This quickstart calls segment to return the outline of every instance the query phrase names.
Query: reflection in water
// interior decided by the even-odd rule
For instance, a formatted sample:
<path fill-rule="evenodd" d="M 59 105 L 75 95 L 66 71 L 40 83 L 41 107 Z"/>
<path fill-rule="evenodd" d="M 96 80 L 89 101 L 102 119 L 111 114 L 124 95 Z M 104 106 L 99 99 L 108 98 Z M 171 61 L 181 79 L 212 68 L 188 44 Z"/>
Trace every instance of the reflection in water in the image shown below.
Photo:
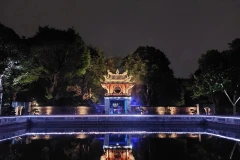
<path fill-rule="evenodd" d="M 5 131 L 0 132 L 0 160 L 85 160 L 149 160 L 172 159 L 197 160 L 240 159 L 240 154 L 239 133 L 228 130 L 217 130 L 205 128 L 182 128 L 179 126 L 171 128 L 164 127 L 162 128 L 138 128 L 132 129 L 112 126 L 108 128 L 82 128 L 78 127 L 72 128 L 31 128 L 19 130 Z"/>
<path fill-rule="evenodd" d="M 101 156 L 101 160 L 135 160 L 135 159 L 132 153 L 132 146 L 131 135 L 120 134 L 116 135 L 117 134 L 106 134 L 104 138 L 104 143 L 103 147 L 104 151 L 104 155 Z"/>
<path fill-rule="evenodd" d="M 10 140 L 3 141 L 0 145 L 0 159 L 23 160 L 56 160 L 54 159 L 63 160 L 138 160 L 147 160 L 170 159 L 201 160 L 207 160 L 228 159 L 230 158 L 239 160 L 240 154 L 240 147 L 239 142 L 232 141 L 215 137 L 210 135 L 194 134 L 181 134 L 171 133 L 166 134 L 160 133 L 162 134 L 106 134 L 104 135 L 100 134 L 90 135 L 86 134 L 68 135 L 28 135 L 20 137 L 16 137 Z"/>

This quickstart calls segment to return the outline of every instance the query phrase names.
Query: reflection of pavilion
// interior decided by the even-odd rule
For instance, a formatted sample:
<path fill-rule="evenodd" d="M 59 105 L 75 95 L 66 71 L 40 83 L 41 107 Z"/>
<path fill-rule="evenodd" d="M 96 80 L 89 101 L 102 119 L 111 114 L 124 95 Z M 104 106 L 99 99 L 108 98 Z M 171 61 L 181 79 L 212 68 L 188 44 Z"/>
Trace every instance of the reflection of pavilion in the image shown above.
<path fill-rule="evenodd" d="M 95 144 L 95 149 L 99 151 L 104 152 L 100 159 L 100 154 L 95 157 L 102 160 L 133 160 L 135 159 L 132 152 L 139 153 L 140 149 L 139 147 L 144 146 L 148 151 L 152 152 L 154 149 L 149 141 L 150 139 L 153 142 L 158 139 L 164 139 L 168 138 L 173 139 L 181 139 L 180 143 L 187 147 L 187 139 L 196 139 L 194 140 L 198 145 L 200 141 L 201 142 L 208 141 L 213 138 L 214 142 L 216 141 L 216 137 L 231 140 L 232 142 L 232 149 L 230 155 L 230 159 L 236 154 L 238 155 L 238 149 L 240 148 L 240 144 L 239 133 L 227 130 L 206 130 L 202 128 L 204 130 L 199 130 L 199 128 L 196 128 L 190 131 L 179 131 L 179 129 L 176 131 L 176 128 L 171 131 L 165 131 L 154 131 L 154 135 L 151 131 L 144 131 L 144 134 L 140 131 L 133 134 L 133 132 L 108 132 L 110 131 L 105 132 L 91 131 L 93 132 L 86 131 L 88 132 L 72 132 L 71 127 L 68 132 L 66 132 L 67 128 L 60 128 L 65 131 L 59 132 L 58 128 L 55 133 L 52 127 L 50 132 L 45 129 L 41 129 L 37 128 L 35 129 L 29 129 L 32 131 L 23 130 L 15 131 L 17 130 L 5 131 L 0 133 L 0 141 L 6 141 L 12 139 L 9 141 L 12 145 L 16 144 L 18 146 L 21 144 L 29 144 L 37 140 L 45 139 L 43 141 L 55 139 L 61 141 L 61 140 L 66 141 L 65 140 L 56 136 L 66 135 L 70 135 L 76 137 L 76 139 L 69 139 L 71 143 L 71 148 L 75 151 L 77 150 L 73 147 L 78 147 L 78 143 L 83 148 L 85 148 L 82 153 L 85 155 L 93 153 L 89 148 Z M 89 143 L 91 142 L 95 142 L 95 138 L 97 143 Z M 146 139 L 146 143 L 142 143 Z M 192 143 L 189 143 L 191 147 L 192 147 Z M 136 154 L 135 157 L 140 157 Z M 199 139 L 199 142 L 195 140 Z M 64 143 L 58 143 L 61 144 L 66 144 Z M 63 149 L 60 147 L 61 151 Z M 104 137 L 101 136 L 104 135 Z M 39 147 L 36 148 L 39 149 Z"/>
<path fill-rule="evenodd" d="M 126 71 L 121 74 L 120 74 L 118 70 L 117 70 L 115 74 L 111 72 L 108 69 L 108 75 L 104 75 L 105 81 L 101 80 L 101 84 L 103 88 L 107 90 L 107 94 L 106 92 L 104 99 L 105 99 L 105 106 L 104 111 L 105 109 L 105 114 L 127 114 L 131 112 L 130 100 L 131 96 L 131 89 L 134 85 L 134 82 L 131 80 L 132 76 L 128 76 Z"/>
<path fill-rule="evenodd" d="M 106 134 L 104 139 L 104 143 L 103 147 L 104 151 L 104 155 L 103 156 L 102 155 L 100 160 L 134 160 L 135 158 L 133 156 L 132 152 L 131 137 L 130 135 L 120 134 L 110 134 L 112 135 Z"/>

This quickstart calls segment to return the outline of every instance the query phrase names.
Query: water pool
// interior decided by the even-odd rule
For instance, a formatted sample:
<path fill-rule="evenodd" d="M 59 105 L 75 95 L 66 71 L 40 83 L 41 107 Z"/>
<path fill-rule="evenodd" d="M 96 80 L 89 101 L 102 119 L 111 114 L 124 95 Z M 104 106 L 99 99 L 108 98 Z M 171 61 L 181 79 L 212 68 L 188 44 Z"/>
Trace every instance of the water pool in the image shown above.
<path fill-rule="evenodd" d="M 174 125 L 170 126 L 162 125 L 140 126 L 105 125 L 101 126 L 87 125 L 65 125 L 61 124 L 52 126 L 44 124 L 33 127 L 28 127 L 23 125 L 1 128 L 0 139 L 0 159 L 3 160 L 7 159 L 16 160 L 95 160 L 108 160 L 119 159 L 124 160 L 131 159 L 140 160 L 183 159 L 187 160 L 194 159 L 198 160 L 225 159 L 240 159 L 240 134 L 239 130 L 228 129 L 226 130 L 212 127 L 193 125 Z"/>

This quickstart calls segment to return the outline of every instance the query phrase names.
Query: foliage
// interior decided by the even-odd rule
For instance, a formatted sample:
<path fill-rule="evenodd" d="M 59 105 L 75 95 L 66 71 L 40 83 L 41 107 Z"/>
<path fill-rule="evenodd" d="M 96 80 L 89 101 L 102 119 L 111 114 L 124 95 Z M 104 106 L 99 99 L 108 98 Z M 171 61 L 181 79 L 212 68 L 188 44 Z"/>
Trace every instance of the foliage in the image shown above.
<path fill-rule="evenodd" d="M 194 81 L 192 89 L 193 91 L 193 98 L 198 98 L 201 96 L 205 96 L 209 97 L 209 100 L 217 106 L 218 106 L 219 92 L 222 91 L 222 83 L 227 83 L 228 79 L 223 79 L 225 76 L 227 72 L 223 70 L 224 65 L 225 55 L 216 50 L 209 50 L 207 53 L 202 55 L 198 62 L 199 62 L 199 69 L 193 74 Z"/>
<path fill-rule="evenodd" d="M 11 29 L 7 27 L 6 27 L 0 23 L 0 71 L 0 75 L 2 83 L 0 83 L 0 89 L 4 88 L 3 89 L 3 98 L 5 102 L 10 102 L 12 98 L 8 98 L 9 96 L 12 97 L 13 93 L 14 93 L 13 89 L 17 89 L 13 86 L 13 82 L 14 76 L 18 76 L 19 72 L 20 66 L 21 61 L 25 55 L 24 53 L 25 47 L 22 42 L 21 38 Z M 0 107 L 2 103 L 2 91 L 0 91 Z"/>
<path fill-rule="evenodd" d="M 103 99 L 104 91 L 100 84 L 100 78 L 105 74 L 106 70 L 104 54 L 102 51 L 96 48 L 90 46 L 89 48 L 88 46 L 90 53 L 90 64 L 88 68 L 86 69 L 86 73 L 81 76 L 77 78 L 74 86 L 70 86 L 68 87 L 69 91 L 73 91 L 76 93 L 73 95 L 77 95 L 81 96 L 81 102 L 79 103 L 84 103 L 91 106 L 94 105 L 91 103 L 97 103 L 101 101 Z"/>
<path fill-rule="evenodd" d="M 53 98 L 53 100 L 59 99 L 66 92 L 67 86 L 72 84 L 76 78 L 84 74 L 90 63 L 90 59 L 89 50 L 79 35 L 73 29 L 63 30 L 58 30 L 53 28 L 45 27 L 39 27 L 39 30 L 36 35 L 28 40 L 31 48 L 32 58 L 35 65 L 29 73 L 37 73 L 38 78 L 40 77 L 46 85 L 46 97 L 49 99 Z M 34 77 L 37 75 L 32 74 L 30 75 Z M 33 71 L 36 70 L 37 72 Z"/>
<path fill-rule="evenodd" d="M 137 99 L 142 100 L 140 103 L 147 105 L 161 105 L 178 104 L 181 95 L 181 89 L 178 84 L 174 77 L 173 72 L 169 67 L 170 63 L 168 59 L 164 53 L 158 49 L 149 46 L 143 47 L 141 46 L 132 54 L 124 58 L 123 63 L 124 68 L 128 70 L 131 75 L 135 78 L 136 84 L 133 90 L 133 95 L 137 97 Z"/>
<path fill-rule="evenodd" d="M 107 64 L 105 64 L 107 68 L 108 69 L 113 73 L 115 73 L 118 68 L 120 71 L 121 73 L 122 71 L 121 72 L 122 66 L 121 64 L 122 62 L 122 57 L 116 56 L 114 57 L 110 57 L 105 59 L 105 63 Z"/>
<path fill-rule="evenodd" d="M 187 106 L 189 106 L 199 103 L 199 99 L 195 98 L 192 98 L 193 92 L 193 88 L 194 84 L 193 86 L 194 81 L 193 77 L 189 78 L 178 78 L 177 80 L 179 85 L 180 85 L 182 93 L 181 91 L 181 97 L 182 103 L 183 103 Z"/>
<path fill-rule="evenodd" d="M 10 61 L 14 59 L 15 60 L 19 53 L 19 49 L 18 44 L 19 44 L 21 40 L 19 36 L 11 29 L 7 27 L 0 23 L 0 61 L 0 74 L 4 74 L 3 73 L 6 69 L 7 68 L 11 66 L 9 63 Z"/>
<path fill-rule="evenodd" d="M 222 52 L 215 50 L 209 50 L 198 59 L 199 67 L 189 80 L 182 80 L 174 78 L 173 72 L 169 66 L 170 62 L 163 52 L 153 47 L 145 46 L 138 47 L 135 51 L 124 58 L 118 57 L 105 58 L 104 53 L 100 50 L 91 46 L 87 46 L 79 35 L 74 29 L 61 30 L 48 27 L 39 27 L 37 33 L 32 37 L 27 39 L 19 37 L 12 29 L 7 27 L 0 23 L 0 75 L 2 79 L 3 95 L 3 99 L 7 102 L 14 100 L 31 100 L 32 97 L 45 102 L 49 105 L 60 104 L 81 104 L 94 105 L 94 103 L 100 103 L 103 98 L 104 90 L 100 84 L 100 79 L 105 74 L 107 69 L 114 73 L 118 68 L 121 72 L 127 70 L 130 75 L 132 75 L 136 84 L 132 89 L 132 93 L 138 104 L 145 105 L 178 105 L 191 104 L 201 100 L 206 97 L 213 103 L 218 106 L 221 96 L 225 94 L 232 105 L 234 114 L 236 113 L 237 104 L 240 99 L 240 39 L 238 38 L 229 43 L 229 49 Z"/>
<path fill-rule="evenodd" d="M 240 55 L 240 39 L 235 39 L 232 43 L 228 44 L 230 49 L 222 52 L 215 50 L 210 50 L 205 54 L 203 54 L 199 60 L 199 69 L 195 72 L 194 77 L 195 81 L 194 86 L 194 92 L 193 96 L 198 97 L 204 95 L 212 98 L 212 102 L 216 103 L 217 97 L 219 96 L 219 92 L 224 92 L 227 97 L 233 106 L 233 111 L 236 115 L 236 105 L 240 97 L 240 87 L 239 89 L 240 81 L 240 67 L 239 63 Z"/>
<path fill-rule="evenodd" d="M 14 107 L 10 105 L 5 105 L 7 106 L 3 106 L 6 108 L 5 113 L 2 114 L 7 115 L 9 116 L 10 115 L 15 115 L 16 113 L 15 112 L 15 108 Z"/>

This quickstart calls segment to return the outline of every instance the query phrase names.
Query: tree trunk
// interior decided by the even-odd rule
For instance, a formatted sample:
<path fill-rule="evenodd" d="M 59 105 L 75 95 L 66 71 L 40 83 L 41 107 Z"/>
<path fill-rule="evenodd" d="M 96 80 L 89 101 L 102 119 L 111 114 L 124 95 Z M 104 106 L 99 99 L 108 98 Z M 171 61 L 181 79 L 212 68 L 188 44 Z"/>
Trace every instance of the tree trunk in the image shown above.
<path fill-rule="evenodd" d="M 55 86 L 56 88 L 57 84 L 58 73 L 57 73 L 53 75 L 52 84 L 50 89 L 50 93 L 53 95 L 54 90 L 55 92 Z"/>
<path fill-rule="evenodd" d="M 236 106 L 236 104 L 233 104 L 233 114 L 236 115 L 237 115 Z"/>
<path fill-rule="evenodd" d="M 82 98 L 83 101 L 86 97 L 85 96 L 87 92 L 87 88 L 86 83 L 87 85 L 86 78 L 84 75 L 82 78 L 81 88 Z"/>
<path fill-rule="evenodd" d="M 236 146 L 240 144 L 239 142 L 236 142 L 232 150 L 231 151 L 229 159 L 232 159 L 233 154 L 236 148 Z"/>
<path fill-rule="evenodd" d="M 89 97 L 91 100 L 92 96 L 92 90 L 93 89 L 89 88 Z"/>
<path fill-rule="evenodd" d="M 219 98 L 217 97 L 218 96 L 213 94 L 215 93 L 211 94 L 211 100 L 210 100 L 215 106 L 216 107 L 220 106 L 219 105 Z"/>
<path fill-rule="evenodd" d="M 147 106 L 150 106 L 150 88 L 148 84 L 146 86 L 146 95 L 145 95 L 147 102 Z"/>
<path fill-rule="evenodd" d="M 215 105 L 212 111 L 213 114 L 216 114 L 215 111 L 217 107 L 218 109 L 219 105 L 219 98 L 217 96 L 217 94 L 216 96 L 213 92 L 210 97 L 212 98 L 210 98 L 211 100 L 210 101 Z"/>
<path fill-rule="evenodd" d="M 15 101 L 17 97 L 17 92 L 14 92 L 13 94 L 12 101 Z"/>
<path fill-rule="evenodd" d="M 240 95 L 237 99 L 236 94 L 233 95 L 233 100 L 232 100 L 226 91 L 225 89 L 224 92 L 227 97 L 231 103 L 233 107 L 233 115 L 237 115 L 236 106 L 237 103 L 240 99 Z"/>

